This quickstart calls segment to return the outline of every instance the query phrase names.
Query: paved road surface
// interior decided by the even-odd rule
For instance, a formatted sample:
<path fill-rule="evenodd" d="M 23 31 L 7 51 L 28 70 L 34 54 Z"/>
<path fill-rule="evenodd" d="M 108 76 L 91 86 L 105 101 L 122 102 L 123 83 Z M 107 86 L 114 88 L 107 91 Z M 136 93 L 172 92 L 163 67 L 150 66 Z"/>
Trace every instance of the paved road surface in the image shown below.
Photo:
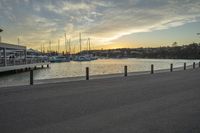
<path fill-rule="evenodd" d="M 194 69 L 196 70 L 191 70 L 169 73 L 162 73 L 151 75 L 143 75 L 124 78 L 125 77 L 120 77 L 105 79 L 99 79 L 88 81 L 79 81 L 63 83 L 19 87 L 3 88 L 0 89 L 0 133 L 200 133 L 200 69 Z"/>

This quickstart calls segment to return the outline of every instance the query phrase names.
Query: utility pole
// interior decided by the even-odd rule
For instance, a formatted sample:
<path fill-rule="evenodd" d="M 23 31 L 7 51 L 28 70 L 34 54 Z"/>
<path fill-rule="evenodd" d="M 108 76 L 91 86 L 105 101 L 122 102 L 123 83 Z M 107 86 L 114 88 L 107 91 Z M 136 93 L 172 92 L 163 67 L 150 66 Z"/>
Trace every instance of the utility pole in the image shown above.
<path fill-rule="evenodd" d="M 200 33 L 197 33 L 197 36 L 200 36 Z"/>

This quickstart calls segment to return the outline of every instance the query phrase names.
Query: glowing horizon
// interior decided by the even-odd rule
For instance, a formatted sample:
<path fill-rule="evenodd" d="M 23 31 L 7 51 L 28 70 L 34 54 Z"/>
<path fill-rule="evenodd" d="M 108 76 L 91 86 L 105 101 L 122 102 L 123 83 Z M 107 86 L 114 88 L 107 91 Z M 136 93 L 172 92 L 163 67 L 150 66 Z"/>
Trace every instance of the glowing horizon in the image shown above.
<path fill-rule="evenodd" d="M 71 38 L 71 49 L 79 52 L 79 39 L 78 34 L 81 32 L 83 36 L 83 49 L 86 49 L 86 39 L 91 37 L 91 44 L 93 49 L 120 48 L 127 47 L 131 48 L 140 47 L 147 47 L 164 46 L 169 45 L 176 41 L 179 45 L 195 42 L 199 42 L 200 39 L 195 34 L 200 32 L 197 27 L 200 27 L 200 0 L 122 0 L 124 1 L 116 0 L 112 0 L 108 1 L 104 0 L 96 0 L 92 1 L 86 0 L 60 0 L 54 1 L 50 0 L 46 1 L 34 0 L 2 0 L 0 3 L 0 27 L 4 30 L 1 34 L 3 41 L 5 42 L 17 44 L 17 38 L 20 38 L 20 44 L 27 46 L 29 48 L 40 50 L 42 44 L 45 44 L 45 49 L 48 49 L 49 41 L 52 41 L 52 49 L 57 50 L 57 41 L 60 40 L 60 51 L 65 51 L 65 45 L 64 34 L 67 33 L 67 39 Z"/>

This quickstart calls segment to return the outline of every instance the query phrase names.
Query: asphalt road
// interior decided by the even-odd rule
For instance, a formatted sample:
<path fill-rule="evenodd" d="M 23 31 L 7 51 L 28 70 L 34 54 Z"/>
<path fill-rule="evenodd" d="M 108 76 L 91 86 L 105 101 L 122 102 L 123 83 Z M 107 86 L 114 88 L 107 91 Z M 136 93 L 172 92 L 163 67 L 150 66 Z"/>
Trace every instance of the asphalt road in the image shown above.
<path fill-rule="evenodd" d="M 98 79 L 87 81 L 78 81 L 63 83 L 49 84 L 29 86 L 4 88 L 0 88 L 0 133 L 200 133 L 200 69 L 199 69 L 185 71 L 162 73 L 151 75 L 144 75 L 128 77 L 118 77 L 106 79 Z"/>

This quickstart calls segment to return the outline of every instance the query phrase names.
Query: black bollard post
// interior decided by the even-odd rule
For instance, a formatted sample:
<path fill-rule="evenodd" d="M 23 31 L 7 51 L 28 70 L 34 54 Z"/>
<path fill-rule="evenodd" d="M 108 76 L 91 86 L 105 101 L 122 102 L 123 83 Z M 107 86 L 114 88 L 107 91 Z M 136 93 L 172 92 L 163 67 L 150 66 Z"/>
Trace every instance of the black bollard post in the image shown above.
<path fill-rule="evenodd" d="M 86 80 L 89 80 L 89 67 L 86 67 Z"/>
<path fill-rule="evenodd" d="M 184 70 L 186 70 L 186 63 L 184 63 Z"/>
<path fill-rule="evenodd" d="M 195 62 L 193 62 L 193 69 L 195 69 Z"/>
<path fill-rule="evenodd" d="M 151 68 L 151 74 L 154 74 L 154 65 L 152 63 Z"/>
<path fill-rule="evenodd" d="M 170 67 L 170 72 L 173 72 L 173 64 L 171 64 Z"/>
<path fill-rule="evenodd" d="M 200 66 L 200 61 L 199 63 L 199 68 Z"/>
<path fill-rule="evenodd" d="M 30 70 L 30 85 L 33 85 L 33 70 Z"/>
<path fill-rule="evenodd" d="M 124 75 L 126 78 L 128 74 L 127 73 L 127 66 L 124 66 Z"/>
<path fill-rule="evenodd" d="M 47 68 L 49 68 L 49 64 L 47 64 Z"/>

